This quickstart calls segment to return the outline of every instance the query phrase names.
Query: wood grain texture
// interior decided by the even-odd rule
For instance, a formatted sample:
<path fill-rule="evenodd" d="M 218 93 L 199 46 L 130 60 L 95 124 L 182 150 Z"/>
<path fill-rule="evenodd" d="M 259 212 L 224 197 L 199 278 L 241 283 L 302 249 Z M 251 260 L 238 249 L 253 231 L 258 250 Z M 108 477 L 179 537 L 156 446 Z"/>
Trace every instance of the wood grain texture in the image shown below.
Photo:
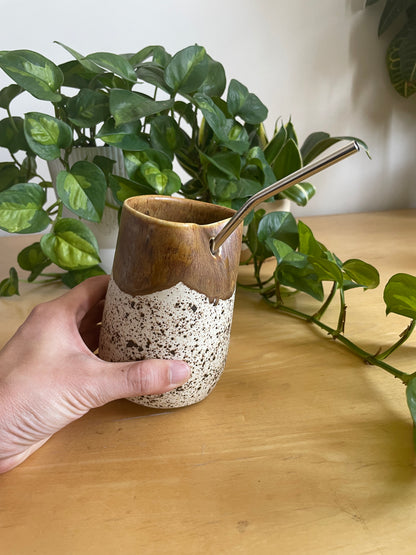
<path fill-rule="evenodd" d="M 96 410 L 58 433 L 21 466 L 0 478 L 0 550 L 3 555 L 51 554 L 231 554 L 414 554 L 416 475 L 412 445 L 412 428 L 402 384 L 378 369 L 366 365 L 310 325 L 272 311 L 253 295 L 238 289 L 227 368 L 213 393 L 203 403 L 173 411 L 149 409 L 121 400 Z M 319 240 L 344 260 L 356 256 L 376 265 L 381 271 L 382 285 L 396 272 L 416 273 L 416 253 L 412 242 L 416 232 L 416 210 L 380 213 L 304 218 Z M 348 311 L 346 333 L 372 352 L 394 340 L 408 321 L 393 315 L 385 316 L 381 287 L 373 291 L 350 291 L 347 297 Z M 0 299 L 0 340 L 3 345 L 35 303 L 61 294 L 65 289 L 24 284 L 21 298 Z M 0 238 L 1 274 L 4 278 L 19 249 L 34 239 L 26 237 Z M 415 340 L 394 356 L 394 363 L 404 370 L 415 371 Z M 304 296 L 293 302 L 314 309 L 315 301 Z M 326 315 L 329 323 L 336 317 L 335 308 Z"/>

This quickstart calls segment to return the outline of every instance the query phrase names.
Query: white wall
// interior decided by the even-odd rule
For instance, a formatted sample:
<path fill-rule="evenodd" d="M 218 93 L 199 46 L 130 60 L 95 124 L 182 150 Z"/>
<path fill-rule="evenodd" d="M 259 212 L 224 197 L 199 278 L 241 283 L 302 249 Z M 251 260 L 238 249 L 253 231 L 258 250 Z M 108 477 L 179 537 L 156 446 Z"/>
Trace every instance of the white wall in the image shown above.
<path fill-rule="evenodd" d="M 295 208 L 295 215 L 308 215 L 416 207 L 415 159 L 416 149 L 416 98 L 403 99 L 391 88 L 384 66 L 385 39 L 377 39 L 377 28 L 382 2 L 364 10 L 364 0 L 212 0 L 203 3 L 192 0 L 73 0 L 65 4 L 50 0 L 13 0 L 0 0 L 0 6 L 8 17 L 3 19 L 0 50 L 24 48 L 38 51 L 58 63 L 68 60 L 69 55 L 52 41 L 58 40 L 85 54 L 97 51 L 134 52 L 149 44 L 161 44 L 171 53 L 194 43 L 205 46 L 209 54 L 224 65 L 228 78 L 237 78 L 260 97 L 270 110 L 266 128 L 271 131 L 277 118 L 292 119 L 301 141 L 311 132 L 321 130 L 337 135 L 356 135 L 368 142 L 373 160 L 360 153 L 314 177 L 312 181 L 318 188 L 317 194 L 306 208 Z M 8 78 L 1 72 L 0 87 L 9 83 Z M 22 111 L 36 109 L 30 104 L 21 106 Z"/>

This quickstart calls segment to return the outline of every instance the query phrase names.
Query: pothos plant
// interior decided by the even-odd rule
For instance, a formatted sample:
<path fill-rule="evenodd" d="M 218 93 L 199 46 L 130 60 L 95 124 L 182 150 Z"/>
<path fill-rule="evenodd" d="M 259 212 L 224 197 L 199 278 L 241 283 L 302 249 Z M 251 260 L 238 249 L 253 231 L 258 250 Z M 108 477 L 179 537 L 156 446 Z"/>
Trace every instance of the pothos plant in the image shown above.
<path fill-rule="evenodd" d="M 42 238 L 18 254 L 17 262 L 22 269 L 30 271 L 29 281 L 40 279 L 61 280 L 71 286 L 92 274 L 101 273 L 99 248 L 94 234 L 86 224 L 101 221 L 105 210 L 119 210 L 125 198 L 143 194 L 178 194 L 186 197 L 238 208 L 248 197 L 307 163 L 344 137 L 331 137 L 325 132 L 311 133 L 300 147 L 292 122 L 278 122 L 269 141 L 264 126 L 269 111 L 259 98 L 236 79 L 227 80 L 222 64 L 212 59 L 203 47 L 195 45 L 183 49 L 172 56 L 161 46 L 149 46 L 136 53 L 120 55 L 104 51 L 83 55 L 62 44 L 73 59 L 58 65 L 37 52 L 25 50 L 0 52 L 0 67 L 14 82 L 0 90 L 0 105 L 6 116 L 0 122 L 0 147 L 7 150 L 10 160 L 0 163 L 0 228 L 12 233 L 44 232 Z M 82 160 L 70 165 L 70 154 L 76 148 L 98 145 L 114 146 L 123 152 L 127 177 L 113 173 L 111 160 L 99 155 L 92 161 Z M 52 186 L 48 178 L 38 175 L 36 162 L 39 158 L 47 161 L 60 160 L 63 167 L 55 182 L 55 202 L 49 202 L 47 192 Z M 12 115 L 12 105 L 20 94 L 31 94 L 46 107 L 40 112 L 31 110 L 22 117 Z M 303 183 L 279 194 L 304 206 L 315 192 L 311 183 Z M 17 270 L 13 269 L 0 290 L 3 295 L 18 292 Z M 64 272 L 49 271 L 52 263 Z M 63 213 L 64 206 L 74 217 L 68 217 Z"/>
<path fill-rule="evenodd" d="M 289 212 L 277 212 L 266 214 L 265 210 L 257 210 L 249 226 L 247 234 L 244 239 L 251 253 L 254 279 L 252 283 L 238 284 L 243 288 L 256 292 L 273 308 L 285 314 L 310 322 L 341 343 L 366 363 L 376 366 L 397 378 L 405 385 L 407 402 L 412 417 L 414 434 L 414 444 L 416 449 L 416 372 L 407 373 L 389 364 L 386 359 L 409 339 L 416 325 L 416 277 L 405 273 L 398 273 L 390 278 L 384 289 L 383 296 L 386 308 L 386 314 L 395 313 L 408 319 L 401 334 L 391 346 L 376 353 L 369 353 L 345 335 L 345 326 L 347 311 L 345 298 L 347 291 L 354 288 L 371 289 L 379 286 L 379 273 L 373 266 L 359 259 L 351 259 L 343 261 L 316 239 L 311 229 L 301 221 L 297 222 Z M 307 313 L 302 308 L 294 307 L 289 298 L 302 291 L 321 303 L 314 313 Z M 335 299 L 338 299 L 339 311 L 337 320 L 332 326 L 322 320 L 328 308 Z M 325 296 L 325 291 L 323 283 L 329 284 L 329 291 Z"/>
<path fill-rule="evenodd" d="M 186 197 L 238 208 L 254 193 L 305 165 L 344 137 L 333 137 L 324 132 L 311 133 L 300 146 L 292 122 L 277 122 L 269 141 L 264 126 L 268 111 L 260 99 L 236 79 L 227 82 L 223 66 L 208 55 L 203 47 L 194 44 L 170 56 L 162 46 L 149 46 L 134 54 L 120 55 L 104 52 L 82 55 L 64 46 L 74 59 L 58 65 L 40 54 L 25 50 L 0 52 L 0 67 L 14 82 L 0 90 L 0 108 L 6 112 L 0 123 L 0 146 L 8 151 L 11 160 L 0 162 L 0 228 L 12 233 L 44 233 L 41 239 L 20 252 L 17 260 L 19 267 L 30 272 L 29 281 L 61 280 L 70 287 L 91 275 L 102 272 L 97 241 L 85 222 L 100 222 L 105 208 L 119 210 L 126 197 L 143 194 L 179 194 Z M 387 312 L 395 312 L 411 319 L 402 336 L 389 349 L 375 355 L 366 352 L 346 337 L 344 331 L 346 315 L 345 292 L 354 287 L 371 288 L 378 286 L 378 271 L 361 260 L 342 261 L 315 239 L 311 230 L 301 221 L 297 223 L 289 212 L 266 213 L 261 209 L 250 215 L 244 241 L 249 250 L 254 283 L 243 286 L 255 292 L 277 310 L 313 323 L 338 340 L 367 362 L 376 365 L 402 380 L 406 387 L 408 403 L 414 422 L 416 418 L 416 377 L 390 366 L 385 359 L 409 337 L 415 326 L 416 306 L 412 292 L 416 286 L 416 278 L 405 274 L 393 276 L 384 291 Z M 72 149 L 99 144 L 115 146 L 123 151 L 127 177 L 112 173 L 113 161 L 99 156 L 92 161 L 68 162 Z M 50 203 L 46 193 L 52 186 L 49 179 L 37 174 L 37 158 L 45 160 L 59 159 L 64 166 L 55 183 L 55 199 Z M 12 115 L 11 104 L 24 92 L 45 103 L 45 111 L 29 111 L 22 117 Z M 322 302 L 315 314 L 308 314 L 290 306 L 286 297 L 302 291 Z M 314 193 L 314 186 L 305 182 L 280 194 L 304 206 Z M 15 268 L 11 268 L 9 277 L 0 282 L 0 295 L 7 296 L 18 293 L 18 276 Z M 333 328 L 321 320 L 336 295 L 340 300 L 340 314 Z M 264 261 L 271 258 L 276 264 L 269 277 L 261 275 Z M 328 296 L 324 298 L 324 281 L 332 284 Z M 72 218 L 62 216 L 64 207 L 74 214 Z M 45 271 L 53 263 L 63 271 Z M 184 172 L 185 178 L 179 175 L 174 163 Z M 112 192 L 112 201 L 108 201 L 107 191 Z"/>
<path fill-rule="evenodd" d="M 391 83 L 396 91 L 402 96 L 407 98 L 416 92 L 416 0 L 385 0 L 384 6 L 379 21 L 378 32 L 379 37 L 393 27 L 397 27 L 396 33 L 391 40 L 388 46 L 386 54 L 386 64 Z M 366 0 L 365 6 L 367 7 L 379 2 L 379 0 Z"/>

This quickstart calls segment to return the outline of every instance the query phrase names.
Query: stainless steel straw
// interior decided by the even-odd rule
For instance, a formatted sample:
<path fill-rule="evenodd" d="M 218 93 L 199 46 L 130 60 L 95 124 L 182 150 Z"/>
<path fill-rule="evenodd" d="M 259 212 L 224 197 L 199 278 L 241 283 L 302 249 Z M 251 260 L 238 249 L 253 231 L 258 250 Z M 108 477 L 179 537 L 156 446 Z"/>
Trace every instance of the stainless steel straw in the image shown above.
<path fill-rule="evenodd" d="M 345 146 L 337 150 L 333 153 L 309 164 L 260 191 L 248 199 L 248 200 L 235 214 L 215 237 L 211 238 L 210 243 L 211 253 L 215 254 L 223 243 L 235 230 L 244 219 L 257 205 L 291 186 L 296 184 L 357 152 L 361 149 L 356 141 L 351 141 Z"/>

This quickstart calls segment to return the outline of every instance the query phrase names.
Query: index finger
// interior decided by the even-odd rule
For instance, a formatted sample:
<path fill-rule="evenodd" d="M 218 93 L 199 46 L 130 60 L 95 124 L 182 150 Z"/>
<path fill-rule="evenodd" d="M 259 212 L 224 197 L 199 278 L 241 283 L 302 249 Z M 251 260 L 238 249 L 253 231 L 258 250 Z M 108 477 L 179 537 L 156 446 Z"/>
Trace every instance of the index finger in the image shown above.
<path fill-rule="evenodd" d="M 63 295 L 59 300 L 70 308 L 75 315 L 76 319 L 78 325 L 87 312 L 97 304 L 101 300 L 105 297 L 110 277 L 109 275 L 99 275 L 87 279 Z"/>

